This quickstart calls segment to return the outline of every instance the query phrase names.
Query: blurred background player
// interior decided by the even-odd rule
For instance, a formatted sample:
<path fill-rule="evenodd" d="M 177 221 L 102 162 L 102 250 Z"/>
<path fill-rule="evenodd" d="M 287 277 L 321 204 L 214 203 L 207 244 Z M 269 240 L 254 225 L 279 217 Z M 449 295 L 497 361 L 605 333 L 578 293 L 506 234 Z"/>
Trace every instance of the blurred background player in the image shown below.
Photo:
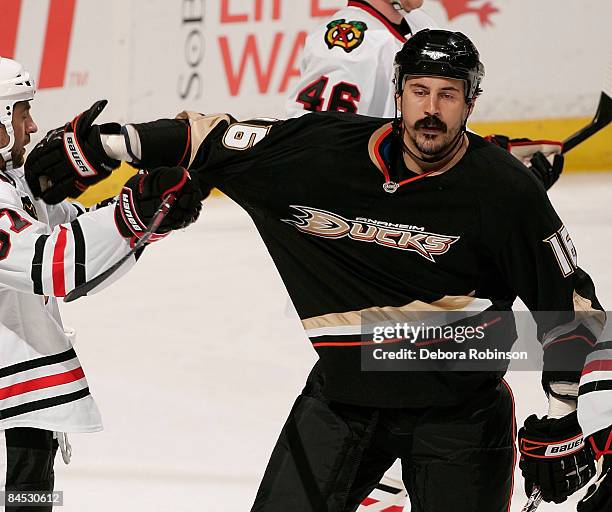
<path fill-rule="evenodd" d="M 44 142 L 68 148 L 72 143 L 70 155 L 65 149 L 60 160 L 73 162 L 61 183 L 33 183 L 39 194 L 56 204 L 49 205 L 37 199 L 24 178 L 24 154 L 31 137 L 38 129 L 30 112 L 30 102 L 34 99 L 35 85 L 29 73 L 16 61 L 0 57 L 0 416 L 0 491 L 29 492 L 50 492 L 54 485 L 54 459 L 59 442 L 65 462 L 70 460 L 70 448 L 64 432 L 93 432 L 102 429 L 101 419 L 80 363 L 72 346 L 74 333 L 64 332 L 56 298 L 64 296 L 76 286 L 103 271 L 128 252 L 135 233 L 125 215 L 146 224 L 168 190 L 173 188 L 182 201 L 160 231 L 159 239 L 172 229 L 184 226 L 198 217 L 200 196 L 182 168 L 164 168 L 132 178 L 123 189 L 133 198 L 128 210 L 119 203 L 87 212 L 78 205 L 63 200 L 69 191 L 77 195 L 117 167 L 120 162 L 107 156 L 100 141 L 100 129 L 91 125 L 106 103 L 100 101 L 66 127 L 49 133 Z M 22 498 L 21 505 L 7 497 L 7 511 L 51 511 L 52 505 L 40 506 L 40 497 L 33 508 L 27 505 L 27 498 Z M 37 164 L 42 168 L 58 165 L 57 161 L 44 159 Z"/>
<path fill-rule="evenodd" d="M 347 6 L 332 15 L 307 37 L 300 66 L 300 79 L 289 95 L 286 105 L 287 116 L 294 117 L 316 111 L 337 111 L 357 113 L 377 117 L 395 117 L 394 91 L 392 85 L 394 57 L 409 37 L 423 28 L 437 28 L 434 20 L 420 8 L 424 0 L 349 0 Z"/>

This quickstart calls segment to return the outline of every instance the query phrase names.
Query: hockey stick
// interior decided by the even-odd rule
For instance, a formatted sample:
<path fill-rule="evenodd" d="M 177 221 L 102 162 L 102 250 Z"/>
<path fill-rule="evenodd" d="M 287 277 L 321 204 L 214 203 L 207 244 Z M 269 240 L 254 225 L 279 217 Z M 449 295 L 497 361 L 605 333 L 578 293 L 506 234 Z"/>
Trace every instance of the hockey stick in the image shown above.
<path fill-rule="evenodd" d="M 609 63 L 607 72 L 596 113 L 591 122 L 573 134 L 563 141 L 563 146 L 562 153 L 565 153 L 584 141 L 608 125 L 612 120 L 612 58 Z"/>
<path fill-rule="evenodd" d="M 540 488 L 538 486 L 534 486 L 532 493 L 524 507 L 523 506 L 522 512 L 535 512 L 542 500 L 542 496 Z"/>
<path fill-rule="evenodd" d="M 127 254 L 106 270 L 100 274 L 76 287 L 65 296 L 63 302 L 71 302 L 83 296 L 107 279 L 116 271 L 133 255 L 144 246 L 159 226 L 176 200 L 176 194 L 169 194 L 162 202 L 156 211 L 145 231 L 131 250 Z"/>
<path fill-rule="evenodd" d="M 612 99 L 610 95 L 603 91 L 602 91 L 598 107 L 595 115 L 592 121 L 588 124 L 564 140 L 563 145 L 562 153 L 565 153 L 584 141 L 608 125 L 612 120 Z"/>

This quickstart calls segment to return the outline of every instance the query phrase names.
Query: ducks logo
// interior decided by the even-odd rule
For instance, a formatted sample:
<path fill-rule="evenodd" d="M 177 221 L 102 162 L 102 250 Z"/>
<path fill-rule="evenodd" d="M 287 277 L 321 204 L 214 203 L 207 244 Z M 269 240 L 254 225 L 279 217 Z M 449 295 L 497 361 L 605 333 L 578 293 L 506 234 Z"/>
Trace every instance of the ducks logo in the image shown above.
<path fill-rule="evenodd" d="M 352 21 L 346 22 L 345 19 L 339 19 L 330 22 L 327 26 L 327 31 L 325 35 L 325 41 L 329 49 L 331 49 L 336 46 L 342 48 L 347 54 L 359 46 L 360 46 L 364 39 L 365 33 L 367 26 L 364 22 L 358 21 Z"/>
<path fill-rule="evenodd" d="M 451 246 L 460 240 L 460 236 L 446 235 L 425 231 L 424 227 L 401 224 L 397 224 L 365 218 L 348 219 L 332 212 L 306 206 L 290 205 L 295 211 L 292 219 L 280 219 L 284 222 L 294 226 L 301 232 L 319 237 L 331 239 L 341 239 L 347 237 L 351 240 L 372 243 L 385 247 L 413 252 L 435 264 L 436 257 L 447 253 Z"/>

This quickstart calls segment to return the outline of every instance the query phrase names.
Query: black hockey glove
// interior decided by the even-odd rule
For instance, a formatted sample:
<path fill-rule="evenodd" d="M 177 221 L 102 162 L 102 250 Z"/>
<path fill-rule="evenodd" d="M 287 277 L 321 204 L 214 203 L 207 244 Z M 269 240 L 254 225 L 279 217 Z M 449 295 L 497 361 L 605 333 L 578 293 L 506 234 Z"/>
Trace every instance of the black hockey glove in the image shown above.
<path fill-rule="evenodd" d="M 29 155 L 25 164 L 25 175 L 29 186 L 35 196 L 50 204 L 56 204 L 69 197 L 75 198 L 82 194 L 88 187 L 107 177 L 120 165 L 120 161 L 110 158 L 106 153 L 101 142 L 101 134 L 119 134 L 121 129 L 120 124 L 112 123 L 97 126 L 92 124 L 107 104 L 107 100 L 99 100 L 91 108 L 80 114 L 64 126 L 50 131 L 46 135 L 35 147 Z"/>
<path fill-rule="evenodd" d="M 186 170 L 180 167 L 160 167 L 151 171 L 143 170 L 128 180 L 120 193 L 118 202 L 115 208 L 115 220 L 121 235 L 129 239 L 133 245 L 143 234 L 162 201 L 170 194 L 174 194 L 177 198 L 155 233 L 149 238 L 149 243 L 165 237 L 170 231 L 183 228 L 196 221 L 201 209 L 202 194 L 196 182 L 192 179 Z"/>
<path fill-rule="evenodd" d="M 595 457 L 601 466 L 601 470 L 597 481 L 589 487 L 585 496 L 577 505 L 577 512 L 608 512 L 612 510 L 612 426 L 591 436 L 587 440 L 591 445 L 595 453 Z"/>
<path fill-rule="evenodd" d="M 547 190 L 557 181 L 562 172 L 564 163 L 564 158 L 561 153 L 562 147 L 562 143 L 557 141 L 533 140 L 526 138 L 511 139 L 503 135 L 491 135 L 484 138 L 489 141 L 507 150 L 533 172 Z"/>
<path fill-rule="evenodd" d="M 555 154 L 552 158 L 552 164 L 549 160 L 543 153 L 538 151 L 533 156 L 528 167 L 542 183 L 547 191 L 549 190 L 559 178 L 563 169 L 564 161 L 564 156 L 561 154 Z"/>
<path fill-rule="evenodd" d="M 562 503 L 572 494 L 587 484 L 595 473 L 594 457 L 590 445 L 586 445 L 577 418 L 578 413 L 574 412 L 558 419 L 538 418 L 535 414 L 528 417 L 519 432 L 519 448 L 521 455 L 519 466 L 525 481 L 525 489 L 528 496 L 532 494 L 533 486 L 539 486 L 543 500 L 549 502 Z"/>

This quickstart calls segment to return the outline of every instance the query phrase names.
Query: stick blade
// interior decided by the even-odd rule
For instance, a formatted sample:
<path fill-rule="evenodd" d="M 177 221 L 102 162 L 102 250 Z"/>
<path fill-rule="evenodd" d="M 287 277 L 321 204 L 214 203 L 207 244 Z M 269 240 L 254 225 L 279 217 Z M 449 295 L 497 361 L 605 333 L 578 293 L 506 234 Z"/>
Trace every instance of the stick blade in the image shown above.
<path fill-rule="evenodd" d="M 593 119 L 589 124 L 573 134 L 563 141 L 563 148 L 562 153 L 565 153 L 572 149 L 582 142 L 604 128 L 612 121 L 612 98 L 604 91 L 602 91 L 598 105 L 597 110 Z"/>

